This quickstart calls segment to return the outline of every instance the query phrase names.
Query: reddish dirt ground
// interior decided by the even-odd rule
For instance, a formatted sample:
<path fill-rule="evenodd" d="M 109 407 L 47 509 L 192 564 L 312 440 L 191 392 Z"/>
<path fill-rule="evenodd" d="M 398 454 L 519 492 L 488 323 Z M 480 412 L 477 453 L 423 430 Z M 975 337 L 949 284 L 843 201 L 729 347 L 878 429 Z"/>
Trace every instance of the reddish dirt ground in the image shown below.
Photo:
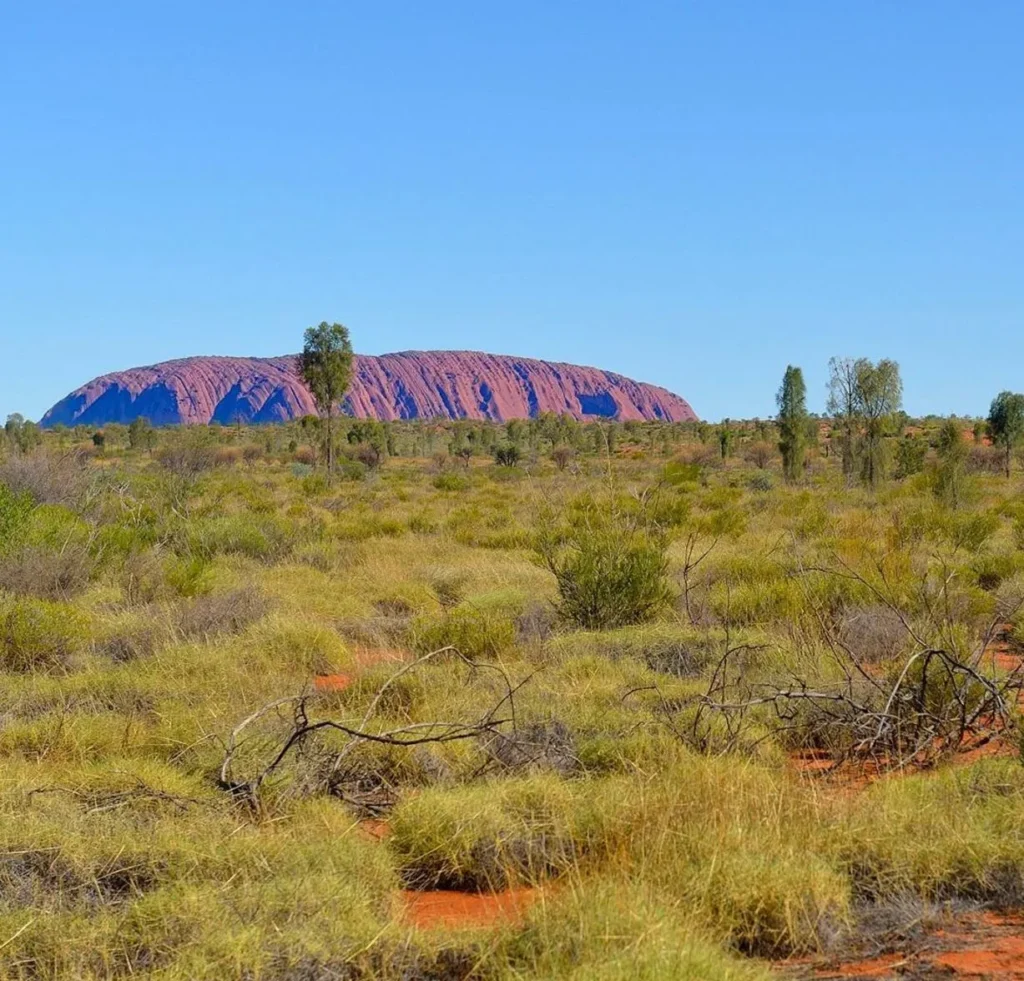
<path fill-rule="evenodd" d="M 359 822 L 360 829 L 370 837 L 382 842 L 390 835 L 391 831 L 389 824 L 385 820 L 373 818 L 368 818 Z"/>
<path fill-rule="evenodd" d="M 364 668 L 383 663 L 396 663 L 409 660 L 410 655 L 402 650 L 387 648 L 360 647 L 355 650 L 354 659 L 357 667 Z"/>
<path fill-rule="evenodd" d="M 981 662 L 986 666 L 993 666 L 1009 673 L 1021 670 L 1024 665 L 1024 658 L 1020 649 L 1020 645 L 1012 640 L 1012 625 L 1005 623 L 986 649 Z"/>
<path fill-rule="evenodd" d="M 522 921 L 529 909 L 540 897 L 540 890 L 531 888 L 520 888 L 497 893 L 467 893 L 448 890 L 418 891 L 405 890 L 401 893 L 404 920 L 418 928 L 458 927 L 463 926 L 486 926 L 506 922 L 516 923 Z"/>
<path fill-rule="evenodd" d="M 330 675 L 319 675 L 314 678 L 314 688 L 318 691 L 322 692 L 333 691 L 342 691 L 349 687 L 353 679 L 351 675 L 347 674 L 334 674 Z"/>
<path fill-rule="evenodd" d="M 398 663 L 408 659 L 408 655 L 402 651 L 384 648 L 358 648 L 354 653 L 355 671 L 348 673 L 343 673 L 314 676 L 314 689 L 323 692 L 342 691 L 348 688 L 354 681 L 360 670 L 382 663 Z"/>
<path fill-rule="evenodd" d="M 873 979 L 877 981 L 937 981 L 942 978 L 964 981 L 1024 981 L 1024 917 L 978 912 L 953 917 L 945 924 L 924 933 L 905 949 L 862 959 L 809 959 L 777 965 L 784 976 L 805 981 Z"/>

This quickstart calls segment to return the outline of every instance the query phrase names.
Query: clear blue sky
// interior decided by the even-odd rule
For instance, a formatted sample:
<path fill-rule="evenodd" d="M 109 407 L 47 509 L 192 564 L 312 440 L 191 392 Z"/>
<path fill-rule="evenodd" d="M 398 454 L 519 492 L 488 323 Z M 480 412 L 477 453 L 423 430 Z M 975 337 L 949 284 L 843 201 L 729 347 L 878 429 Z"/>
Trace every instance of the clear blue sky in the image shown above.
<path fill-rule="evenodd" d="M 813 409 L 823 405 L 826 361 L 833 354 L 895 357 L 903 368 L 908 411 L 983 413 L 995 391 L 1024 386 L 1024 3 L 867 0 L 481 3 L 211 2 L 40 3 L 4 4 L 0 59 L 0 409 L 36 417 L 71 389 L 105 371 L 200 353 L 268 355 L 298 350 L 303 328 L 322 319 L 345 321 L 360 352 L 463 347 L 593 364 L 673 388 L 707 418 L 766 416 L 787 361 L 805 367 Z"/>

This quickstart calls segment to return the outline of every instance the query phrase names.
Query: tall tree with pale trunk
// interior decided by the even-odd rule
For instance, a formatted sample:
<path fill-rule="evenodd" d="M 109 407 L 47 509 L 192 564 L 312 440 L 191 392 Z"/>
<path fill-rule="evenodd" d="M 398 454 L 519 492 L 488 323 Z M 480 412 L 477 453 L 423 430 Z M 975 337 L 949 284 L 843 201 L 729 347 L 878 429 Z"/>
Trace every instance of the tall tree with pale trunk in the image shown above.
<path fill-rule="evenodd" d="M 841 438 L 843 471 L 848 478 L 852 477 L 859 462 L 862 481 L 874 489 L 883 479 L 885 465 L 885 450 L 884 437 L 892 427 L 893 419 L 902 407 L 902 382 L 898 363 L 887 358 L 874 363 L 867 359 L 834 358 L 829 361 L 829 398 L 827 408 L 835 419 Z"/>
<path fill-rule="evenodd" d="M 352 372 L 353 352 L 347 327 L 337 323 L 330 324 L 324 322 L 305 331 L 303 352 L 300 358 L 300 372 L 305 383 L 310 390 L 319 413 L 325 424 L 326 454 L 328 477 L 332 476 L 334 471 L 333 416 L 348 388 Z"/>
<path fill-rule="evenodd" d="M 994 444 L 1003 450 L 1005 473 L 1008 478 L 1011 474 L 1013 450 L 1019 445 L 1024 437 L 1024 395 L 1007 391 L 1003 391 L 991 403 L 988 422 Z"/>

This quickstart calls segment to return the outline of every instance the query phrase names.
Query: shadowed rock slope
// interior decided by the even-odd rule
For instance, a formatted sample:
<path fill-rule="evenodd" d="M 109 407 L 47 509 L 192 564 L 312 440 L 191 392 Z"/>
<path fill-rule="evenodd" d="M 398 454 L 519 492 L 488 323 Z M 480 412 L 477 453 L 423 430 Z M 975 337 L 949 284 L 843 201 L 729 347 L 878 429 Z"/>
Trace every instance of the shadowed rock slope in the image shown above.
<path fill-rule="evenodd" d="M 597 369 L 524 358 L 469 352 L 405 352 L 378 356 L 356 356 L 351 386 L 342 408 L 348 414 L 385 420 L 424 418 L 460 418 L 501 420 L 532 417 L 544 412 L 568 414 L 580 420 L 598 419 L 685 421 L 697 418 L 686 401 L 664 389 Z M 300 379 L 295 355 L 275 358 L 194 357 L 103 375 L 69 394 L 48 411 L 41 422 L 45 425 L 127 423 L 141 415 L 158 425 L 218 422 L 279 422 L 316 412 L 312 397 Z"/>

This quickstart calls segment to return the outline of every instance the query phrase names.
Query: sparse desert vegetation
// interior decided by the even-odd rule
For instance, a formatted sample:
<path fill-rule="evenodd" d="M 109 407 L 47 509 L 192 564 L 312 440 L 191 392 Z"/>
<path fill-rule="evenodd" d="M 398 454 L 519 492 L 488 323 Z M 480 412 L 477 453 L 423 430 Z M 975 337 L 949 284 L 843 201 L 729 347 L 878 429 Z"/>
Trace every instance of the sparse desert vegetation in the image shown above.
<path fill-rule="evenodd" d="M 15 418 L 7 428 L 0 465 L 0 978 L 460 979 L 762 979 L 781 969 L 796 975 L 852 951 L 885 954 L 949 911 L 1011 913 L 1024 906 L 1024 771 L 1018 757 L 1020 654 L 1024 639 L 1024 499 L 1015 466 L 1017 402 L 999 397 L 991 447 L 982 421 L 901 418 L 891 363 L 836 362 L 835 419 L 807 417 L 801 377 L 787 371 L 779 422 L 587 424 L 552 416 L 512 424 L 331 422 L 340 464 L 329 479 L 318 419 L 271 427 L 108 428 L 41 431 Z M 414 916 L 416 893 L 440 889 L 519 897 L 487 918 Z"/>

